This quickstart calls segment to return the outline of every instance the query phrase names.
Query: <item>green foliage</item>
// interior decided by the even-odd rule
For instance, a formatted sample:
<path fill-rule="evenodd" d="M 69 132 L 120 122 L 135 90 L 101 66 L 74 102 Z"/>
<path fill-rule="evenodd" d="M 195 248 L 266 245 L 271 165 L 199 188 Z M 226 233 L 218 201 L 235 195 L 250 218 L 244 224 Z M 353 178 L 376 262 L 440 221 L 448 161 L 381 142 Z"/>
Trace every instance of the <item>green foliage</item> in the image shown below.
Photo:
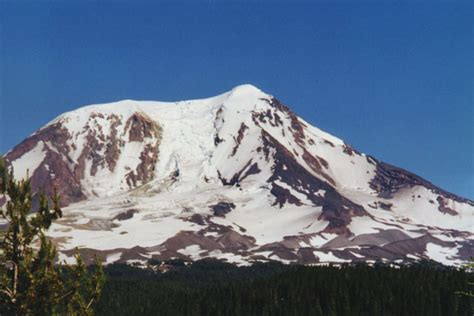
<path fill-rule="evenodd" d="M 474 287 L 474 277 L 472 277 L 472 273 L 471 274 L 470 282 L 468 284 L 470 285 L 470 289 L 467 291 L 458 291 L 457 294 L 471 298 L 474 298 L 474 291 L 472 290 Z M 466 270 L 470 272 L 472 272 L 474 271 L 474 257 L 471 257 L 469 262 L 465 267 Z"/>
<path fill-rule="evenodd" d="M 104 315 L 323 315 L 455 315 L 471 315 L 473 304 L 469 298 L 456 295 L 456 289 L 467 289 L 470 275 L 467 271 L 446 267 L 424 264 L 394 268 L 382 265 L 372 267 L 365 265 L 353 265 L 318 267 L 287 265 L 277 263 L 259 264 L 247 267 L 238 267 L 213 260 L 202 260 L 187 266 L 176 266 L 171 272 L 161 273 L 148 269 L 141 269 L 123 265 L 109 265 L 104 269 L 108 277 L 100 300 L 96 307 L 97 314 Z"/>
<path fill-rule="evenodd" d="M 28 179 L 17 181 L 8 170 L 3 159 L 0 156 L 0 194 L 7 200 L 5 209 L 0 209 L 0 216 L 8 223 L 0 238 L 0 315 L 91 315 L 93 311 L 92 306 L 98 299 L 103 284 L 105 280 L 103 270 L 98 260 L 90 273 L 79 255 L 76 255 L 76 264 L 71 266 L 56 264 L 57 250 L 53 243 L 46 237 L 45 232 L 51 225 L 53 221 L 62 216 L 59 197 L 56 193 L 51 197 L 52 208 L 45 193 L 39 194 L 39 207 L 37 213 L 31 214 L 32 200 L 32 195 L 30 183 Z"/>

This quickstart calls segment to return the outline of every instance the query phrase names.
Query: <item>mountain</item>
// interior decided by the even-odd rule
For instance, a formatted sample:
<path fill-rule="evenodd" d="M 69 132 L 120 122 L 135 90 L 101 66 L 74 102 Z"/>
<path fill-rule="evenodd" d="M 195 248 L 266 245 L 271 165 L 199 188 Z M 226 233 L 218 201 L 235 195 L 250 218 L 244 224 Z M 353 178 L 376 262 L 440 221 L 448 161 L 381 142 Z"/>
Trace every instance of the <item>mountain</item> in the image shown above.
<path fill-rule="evenodd" d="M 35 193 L 41 188 L 50 194 L 56 187 L 62 198 L 64 217 L 50 228 L 49 234 L 59 246 L 62 259 L 69 260 L 78 246 L 87 258 L 98 252 L 108 262 L 143 262 L 152 258 L 164 260 L 172 258 L 191 259 L 214 257 L 241 264 L 259 260 L 275 260 L 308 264 L 321 262 L 378 261 L 403 262 L 427 258 L 451 265 L 461 264 L 474 254 L 474 202 L 444 191 L 418 176 L 359 152 L 343 141 L 307 123 L 275 98 L 250 85 L 241 85 L 224 94 L 206 99 L 170 103 L 126 100 L 114 103 L 86 106 L 59 116 L 8 152 L 5 157 L 18 178 L 29 176 Z"/>

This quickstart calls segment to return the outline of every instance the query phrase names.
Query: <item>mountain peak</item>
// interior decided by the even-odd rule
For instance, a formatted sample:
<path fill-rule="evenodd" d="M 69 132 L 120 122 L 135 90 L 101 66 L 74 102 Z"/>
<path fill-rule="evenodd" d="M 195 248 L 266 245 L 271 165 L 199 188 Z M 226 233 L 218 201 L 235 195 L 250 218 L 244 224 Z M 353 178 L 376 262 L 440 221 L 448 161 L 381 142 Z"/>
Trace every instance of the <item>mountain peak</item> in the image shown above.
<path fill-rule="evenodd" d="M 286 105 L 252 85 L 245 84 L 212 98 L 174 102 L 122 100 L 117 102 L 87 106 L 64 114 L 22 142 L 4 157 L 18 175 L 25 175 L 28 170 L 34 193 L 41 189 L 51 194 L 57 188 L 64 206 L 65 218 L 51 228 L 51 236 L 59 239 L 66 250 L 85 245 L 107 257 L 107 262 L 137 260 L 142 261 L 153 256 L 160 259 L 218 257 L 242 263 L 258 259 L 306 263 L 317 263 L 325 260 L 342 261 L 378 260 L 383 261 L 410 260 L 414 258 L 433 258 L 449 264 L 461 264 L 472 251 L 472 218 L 474 203 L 445 192 L 415 175 L 360 153 L 342 141 L 318 129 L 291 112 Z"/>
<path fill-rule="evenodd" d="M 237 86 L 232 89 L 229 94 L 231 96 L 239 96 L 252 97 L 256 97 L 258 98 L 264 96 L 268 96 L 268 94 L 267 94 L 255 86 L 250 84 L 243 84 L 238 86 Z"/>
<path fill-rule="evenodd" d="M 246 93 L 253 93 L 255 94 L 264 93 L 262 90 L 255 86 L 251 84 L 242 84 L 235 87 L 231 90 L 231 93 L 235 94 Z"/>
<path fill-rule="evenodd" d="M 58 119 L 69 115 L 83 112 L 88 113 L 94 112 L 113 113 L 119 113 L 123 112 L 130 113 L 139 110 L 143 107 L 171 106 L 180 105 L 187 105 L 191 104 L 196 105 L 206 105 L 215 106 L 225 103 L 229 100 L 237 101 L 232 103 L 238 103 L 246 99 L 248 100 L 269 97 L 271 97 L 252 84 L 243 84 L 235 87 L 229 91 L 218 95 L 205 98 L 197 99 L 179 100 L 167 102 L 163 101 L 155 101 L 143 100 L 125 99 L 116 101 L 94 104 L 85 105 L 69 112 L 64 113 L 54 120 L 49 123 L 48 125 L 54 122 Z"/>

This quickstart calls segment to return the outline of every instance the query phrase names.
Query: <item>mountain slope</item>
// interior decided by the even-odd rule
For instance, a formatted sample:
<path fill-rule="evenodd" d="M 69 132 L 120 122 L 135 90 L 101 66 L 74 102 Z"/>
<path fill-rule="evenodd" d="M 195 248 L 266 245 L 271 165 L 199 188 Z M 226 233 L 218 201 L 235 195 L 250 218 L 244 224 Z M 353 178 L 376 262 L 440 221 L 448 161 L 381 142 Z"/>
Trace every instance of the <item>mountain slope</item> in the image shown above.
<path fill-rule="evenodd" d="M 459 264 L 473 254 L 474 202 L 449 193 L 411 173 L 384 163 L 357 151 L 339 139 L 312 126 L 297 116 L 275 98 L 250 85 L 242 85 L 227 93 L 208 99 L 170 103 L 128 100 L 114 103 L 88 106 L 63 114 L 32 135 L 5 155 L 17 176 L 24 177 L 28 168 L 34 190 L 42 188 L 49 192 L 58 187 L 64 207 L 64 218 L 54 225 L 50 234 L 60 245 L 64 258 L 71 255 L 74 248 L 80 246 L 86 254 L 101 252 L 107 262 L 178 258 L 193 259 L 212 256 L 243 264 L 255 260 L 279 260 L 289 262 L 312 263 L 327 261 L 407 260 L 430 258 L 448 264 Z"/>

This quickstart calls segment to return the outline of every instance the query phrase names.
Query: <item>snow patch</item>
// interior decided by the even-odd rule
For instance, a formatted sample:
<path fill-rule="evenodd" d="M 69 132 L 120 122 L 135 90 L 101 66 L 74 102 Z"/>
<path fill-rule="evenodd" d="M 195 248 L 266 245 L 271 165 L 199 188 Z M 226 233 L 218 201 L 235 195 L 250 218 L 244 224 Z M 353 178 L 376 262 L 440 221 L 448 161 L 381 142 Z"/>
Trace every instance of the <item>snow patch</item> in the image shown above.
<path fill-rule="evenodd" d="M 327 253 L 322 252 L 318 251 L 315 251 L 313 252 L 315 256 L 319 257 L 321 263 L 322 262 L 332 262 L 339 263 L 346 262 L 350 262 L 350 260 L 347 260 L 339 258 L 333 255 L 334 254 L 330 251 Z"/>
<path fill-rule="evenodd" d="M 46 155 L 44 151 L 44 143 L 40 140 L 33 149 L 25 153 L 24 155 L 13 161 L 11 163 L 13 167 L 14 173 L 15 178 L 20 179 L 26 179 L 27 175 L 31 176 L 38 167 L 43 161 Z"/>
<path fill-rule="evenodd" d="M 455 255 L 456 256 L 458 252 L 457 248 L 446 248 L 436 244 L 432 243 L 427 243 L 426 248 L 425 254 L 431 259 L 441 263 L 445 265 L 458 265 L 461 263 L 460 261 L 455 259 Z"/>

